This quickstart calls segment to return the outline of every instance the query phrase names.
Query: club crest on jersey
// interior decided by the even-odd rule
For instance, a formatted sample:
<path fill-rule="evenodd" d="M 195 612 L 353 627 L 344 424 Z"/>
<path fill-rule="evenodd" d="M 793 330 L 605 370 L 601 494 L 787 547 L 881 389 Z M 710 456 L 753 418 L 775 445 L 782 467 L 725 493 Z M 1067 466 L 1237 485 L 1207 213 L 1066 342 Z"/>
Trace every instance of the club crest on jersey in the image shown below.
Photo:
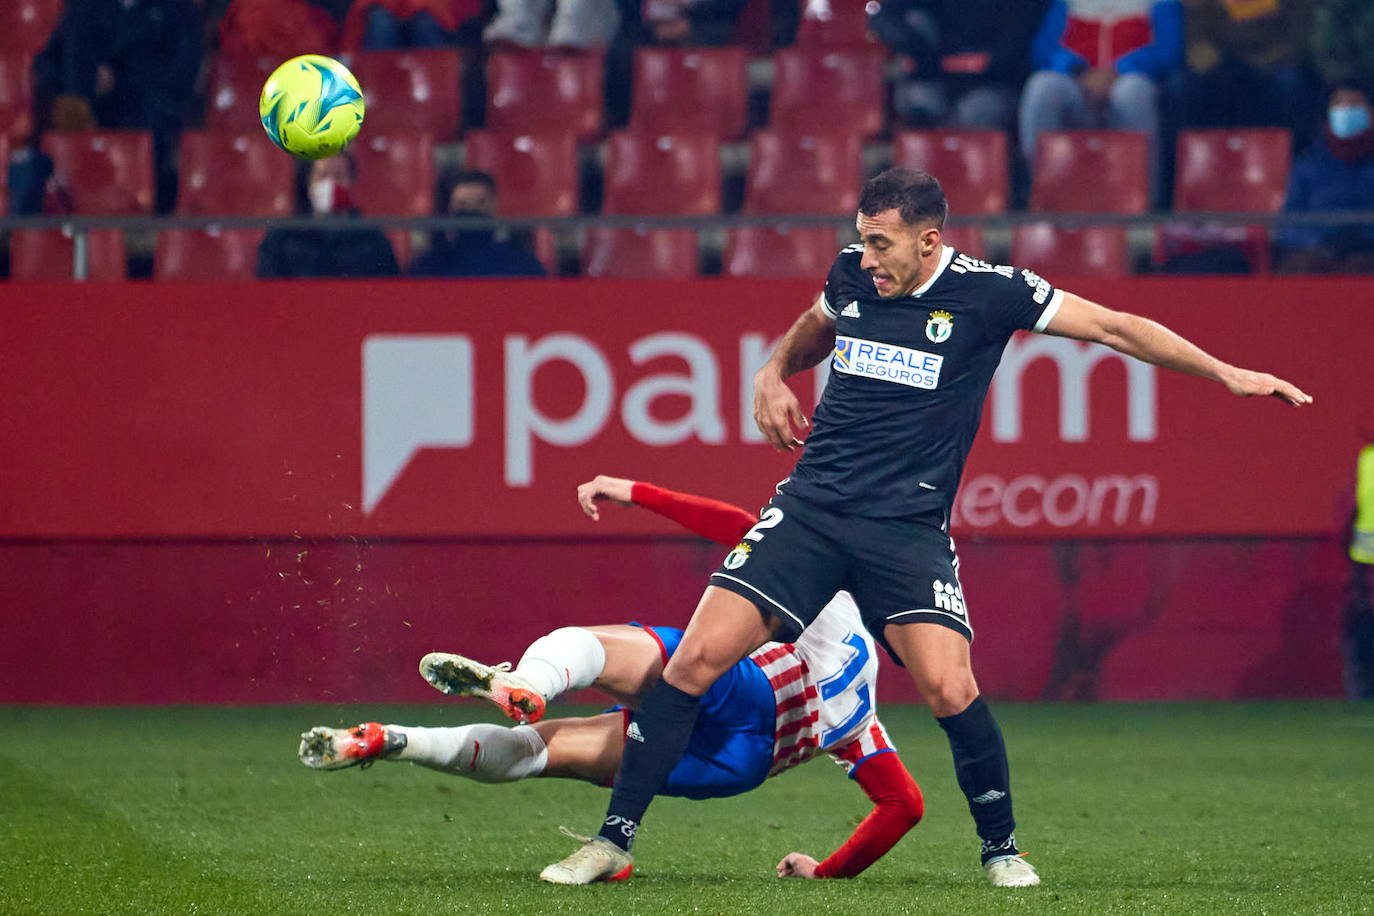
<path fill-rule="evenodd" d="M 731 570 L 737 569 L 743 565 L 749 557 L 752 548 L 750 544 L 741 542 L 728 554 L 723 563 L 724 568 Z"/>
<path fill-rule="evenodd" d="M 948 339 L 952 332 L 952 323 L 953 317 L 948 311 L 938 310 L 931 313 L 925 327 L 925 333 L 928 339 L 935 343 L 941 343 Z"/>

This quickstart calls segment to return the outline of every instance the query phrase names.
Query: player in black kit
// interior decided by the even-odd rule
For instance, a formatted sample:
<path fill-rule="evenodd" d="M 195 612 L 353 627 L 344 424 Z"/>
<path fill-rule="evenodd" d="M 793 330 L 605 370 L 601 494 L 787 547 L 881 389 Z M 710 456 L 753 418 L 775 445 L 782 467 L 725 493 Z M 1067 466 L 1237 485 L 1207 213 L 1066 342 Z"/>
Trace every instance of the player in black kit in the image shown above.
<path fill-rule="evenodd" d="M 774 447 L 789 450 L 803 446 L 795 432 L 810 425 L 784 380 L 834 353 L 830 375 L 802 456 L 756 524 L 716 571 L 658 685 L 644 695 L 636 734 L 629 735 L 603 829 L 562 863 L 589 883 L 624 869 L 640 818 L 685 748 L 701 695 L 720 674 L 767 639 L 793 640 L 840 588 L 851 591 L 872 634 L 906 668 L 949 739 L 956 771 L 982 841 L 981 859 L 994 886 L 1031 886 L 1041 879 L 1016 847 L 1006 752 L 1000 730 L 977 688 L 969 660 L 972 631 L 948 528 L 952 502 L 994 371 L 1013 332 L 1020 329 L 1097 342 L 1151 363 L 1221 382 L 1237 395 L 1272 395 L 1298 407 L 1313 399 L 1286 381 L 1221 362 L 1153 320 L 1110 310 L 1054 287 L 1029 270 L 987 264 L 944 247 L 940 237 L 948 206 L 936 179 L 920 170 L 891 169 L 864 184 L 856 223 L 862 242 L 839 253 L 819 300 L 796 321 L 755 379 L 755 420 Z"/>

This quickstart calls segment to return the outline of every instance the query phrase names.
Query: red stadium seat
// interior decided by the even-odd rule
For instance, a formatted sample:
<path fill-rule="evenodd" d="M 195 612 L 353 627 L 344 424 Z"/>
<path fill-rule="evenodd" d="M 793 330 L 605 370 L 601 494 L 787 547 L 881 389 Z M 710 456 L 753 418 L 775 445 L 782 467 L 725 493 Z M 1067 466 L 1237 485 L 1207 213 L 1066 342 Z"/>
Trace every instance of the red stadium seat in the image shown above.
<path fill-rule="evenodd" d="M 432 142 L 430 136 L 410 134 L 389 135 L 371 132 L 349 146 L 357 167 L 357 178 L 353 191 L 354 203 L 363 214 L 374 216 L 429 216 L 435 213 L 435 182 L 432 158 Z"/>
<path fill-rule="evenodd" d="M 829 2 L 815 2 L 808 4 L 798 30 L 797 43 L 803 46 L 846 47 L 875 43 L 876 39 L 868 29 L 867 4 L 858 0 L 829 0 Z"/>
<path fill-rule="evenodd" d="M 591 277 L 649 279 L 689 279 L 698 276 L 697 240 L 693 230 L 662 230 L 598 228 L 588 229 L 583 255 L 584 273 Z"/>
<path fill-rule="evenodd" d="M 0 53 L 31 57 L 41 50 L 59 21 L 65 0 L 3 0 L 0 4 Z"/>
<path fill-rule="evenodd" d="M 856 134 L 863 138 L 876 136 L 884 131 L 886 90 L 883 74 L 883 51 L 877 48 L 819 49 L 792 47 L 777 52 L 774 56 L 770 128 L 798 131 Z"/>
<path fill-rule="evenodd" d="M 197 215 L 289 216 L 293 213 L 296 189 L 294 161 L 274 145 L 263 132 L 251 128 L 241 133 L 222 133 L 210 131 L 187 131 L 181 136 L 177 213 Z"/>
<path fill-rule="evenodd" d="M 1085 276 L 1118 277 L 1129 273 L 1129 259 L 1126 229 L 1120 226 L 1099 226 L 1080 229 L 1062 229 L 1048 223 L 1018 225 L 1014 232 L 1011 255 L 1012 263 L 1049 276 Z"/>
<path fill-rule="evenodd" d="M 430 134 L 438 143 L 456 139 L 461 123 L 461 57 L 456 50 L 432 50 L 366 51 L 340 57 L 354 74 L 363 90 L 366 110 L 363 131 L 367 134 Z"/>
<path fill-rule="evenodd" d="M 1146 138 L 1144 134 L 1122 131 L 1085 131 L 1044 131 L 1037 136 L 1036 153 L 1032 176 L 1031 209 L 1043 211 L 1080 212 L 1144 213 L 1148 206 L 1148 171 Z"/>
<path fill-rule="evenodd" d="M 137 215 L 151 212 L 153 204 L 153 174 L 151 133 L 141 131 L 81 131 L 66 133 L 47 133 L 42 142 L 43 148 L 54 161 L 54 178 L 67 193 L 76 212 L 93 215 Z"/>
<path fill-rule="evenodd" d="M 963 215 L 1005 213 L 1008 200 L 1008 164 L 1006 135 L 999 131 L 981 130 L 899 131 L 894 139 L 894 166 L 916 168 L 929 172 L 938 179 L 948 199 L 951 212 Z"/>
<path fill-rule="evenodd" d="M 252 280 L 255 274 L 259 246 L 266 233 L 262 230 L 221 230 L 213 228 L 207 230 L 169 230 L 158 233 L 154 258 L 154 279 L 161 281 L 192 281 L 219 282 Z"/>
<path fill-rule="evenodd" d="M 1283 207 L 1291 163 L 1291 137 L 1286 129 L 1243 129 L 1193 130 L 1180 132 L 1177 143 L 1174 197 L 1174 210 L 1182 212 L 1279 212 Z M 1155 262 L 1170 271 L 1185 262 L 1216 264 L 1242 262 L 1252 271 L 1268 272 L 1270 257 L 1269 237 L 1265 226 L 1162 225 L 1156 233 Z M 1235 258 L 1222 256 L 1227 249 L 1235 254 Z"/>
<path fill-rule="evenodd" d="M 982 228 L 977 226 L 947 226 L 942 232 L 942 240 L 944 244 L 961 252 L 980 259 L 984 258 L 986 249 L 984 235 Z"/>
<path fill-rule="evenodd" d="M 280 62 L 271 58 L 236 58 L 220 53 L 211 61 L 206 106 L 206 128 L 213 131 L 246 132 L 255 127 L 261 131 L 259 104 L 262 85 Z"/>
<path fill-rule="evenodd" d="M 496 182 L 499 214 L 509 217 L 561 217 L 574 215 L 579 209 L 580 182 L 575 134 L 568 132 L 532 134 L 487 130 L 468 132 L 464 138 L 466 167 L 491 173 Z"/>
<path fill-rule="evenodd" d="M 728 276 L 784 277 L 803 277 L 822 280 L 839 251 L 834 228 L 739 227 L 727 231 L 722 260 L 722 274 Z"/>
<path fill-rule="evenodd" d="M 746 52 L 743 47 L 695 48 L 682 49 L 646 46 L 635 49 L 630 127 L 635 131 L 657 133 L 706 132 L 728 140 L 743 136 L 747 125 L 747 94 Z"/>
<path fill-rule="evenodd" d="M 1219 130 L 1190 130 L 1180 132 L 1177 143 L 1174 209 L 1182 211 L 1259 212 L 1271 213 L 1280 211 L 1284 202 L 1291 163 L 1291 137 L 1286 129 L 1223 129 Z"/>
<path fill-rule="evenodd" d="M 20 229 L 13 232 L 10 239 L 10 279 L 16 281 L 68 281 L 74 278 L 75 234 L 71 229 Z M 127 274 L 123 231 L 116 229 L 95 229 L 88 232 L 87 281 L 110 282 L 124 280 Z"/>
<path fill-rule="evenodd" d="M 31 59 L 23 55 L 0 55 L 0 137 L 7 137 L 17 142 L 26 142 L 33 131 Z"/>
<path fill-rule="evenodd" d="M 775 130 L 759 130 L 751 134 L 749 163 L 746 178 L 745 210 L 755 213 L 803 213 L 853 216 L 857 206 L 862 171 L 860 139 L 856 134 L 827 130 L 823 133 L 795 135 Z"/>
<path fill-rule="evenodd" d="M 651 135 L 623 131 L 611 134 L 607 142 L 603 212 L 613 214 L 709 215 L 721 212 L 721 176 L 717 138 L 708 134 Z"/>
<path fill-rule="evenodd" d="M 600 51 L 524 50 L 501 48 L 491 52 L 487 61 L 487 91 L 486 128 L 507 131 L 540 132 L 574 130 L 581 140 L 599 136 L 604 123 L 603 56 Z"/>

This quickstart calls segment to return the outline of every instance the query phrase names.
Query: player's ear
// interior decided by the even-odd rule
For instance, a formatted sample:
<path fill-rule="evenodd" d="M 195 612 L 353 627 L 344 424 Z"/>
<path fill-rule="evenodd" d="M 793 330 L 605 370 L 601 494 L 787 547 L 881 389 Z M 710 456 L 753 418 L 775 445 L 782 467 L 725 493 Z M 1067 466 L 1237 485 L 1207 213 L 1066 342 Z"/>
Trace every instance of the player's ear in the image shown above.
<path fill-rule="evenodd" d="M 920 232 L 918 239 L 919 253 L 921 257 L 929 257 L 940 249 L 942 245 L 941 231 L 938 227 L 930 226 Z"/>

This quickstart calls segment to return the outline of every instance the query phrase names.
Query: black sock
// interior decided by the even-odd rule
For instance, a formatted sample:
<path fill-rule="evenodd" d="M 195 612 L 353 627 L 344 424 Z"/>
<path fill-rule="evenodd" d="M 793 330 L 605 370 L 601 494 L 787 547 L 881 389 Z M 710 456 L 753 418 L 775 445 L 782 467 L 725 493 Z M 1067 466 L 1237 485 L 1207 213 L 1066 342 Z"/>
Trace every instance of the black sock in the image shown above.
<path fill-rule="evenodd" d="M 646 693 L 627 733 L 621 764 L 617 773 L 607 814 L 599 835 L 625 850 L 630 850 L 639 823 L 653 798 L 663 786 L 685 751 L 699 711 L 701 700 L 661 680 Z"/>
<path fill-rule="evenodd" d="M 987 705 L 979 696 L 963 712 L 936 720 L 948 735 L 959 785 L 968 799 L 970 810 L 983 843 L 982 854 L 984 862 L 995 857 L 1017 854 L 1012 834 L 1014 827 L 1008 765 L 1003 737 Z"/>

